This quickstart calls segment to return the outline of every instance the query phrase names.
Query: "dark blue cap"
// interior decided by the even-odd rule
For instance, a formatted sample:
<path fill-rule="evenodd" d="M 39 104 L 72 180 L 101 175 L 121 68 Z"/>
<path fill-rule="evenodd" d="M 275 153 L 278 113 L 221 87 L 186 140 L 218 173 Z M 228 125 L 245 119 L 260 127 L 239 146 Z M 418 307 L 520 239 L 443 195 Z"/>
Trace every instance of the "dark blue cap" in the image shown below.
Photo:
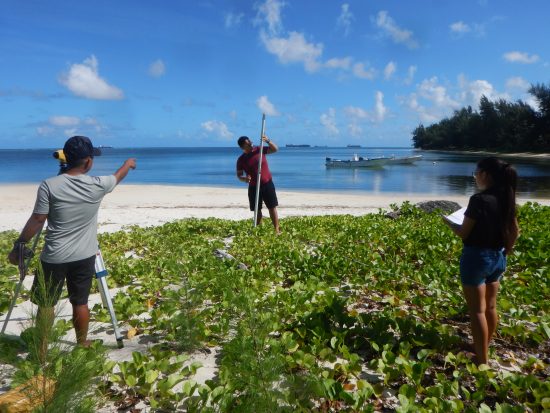
<path fill-rule="evenodd" d="M 83 136 L 73 136 L 67 140 L 64 146 L 63 151 L 65 155 L 66 159 L 69 164 L 72 164 L 79 160 L 84 159 L 88 157 L 92 157 L 101 155 L 101 149 L 93 147 L 91 140 L 87 137 Z"/>

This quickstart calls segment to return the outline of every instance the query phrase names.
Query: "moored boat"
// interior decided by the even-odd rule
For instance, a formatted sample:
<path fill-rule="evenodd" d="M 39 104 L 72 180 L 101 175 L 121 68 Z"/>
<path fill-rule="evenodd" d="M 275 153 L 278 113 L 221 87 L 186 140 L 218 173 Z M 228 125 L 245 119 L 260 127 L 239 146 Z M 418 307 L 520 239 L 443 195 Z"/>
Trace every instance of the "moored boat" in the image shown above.
<path fill-rule="evenodd" d="M 376 167 L 380 167 L 386 164 L 390 158 L 384 157 L 367 158 L 354 155 L 351 160 L 343 160 L 327 157 L 326 156 L 325 165 L 326 167 L 335 168 L 361 168 Z"/>
<path fill-rule="evenodd" d="M 393 156 L 389 158 L 385 158 L 388 159 L 388 164 L 411 164 L 421 159 L 423 155 L 410 155 L 412 156 L 407 156 L 399 157 Z"/>

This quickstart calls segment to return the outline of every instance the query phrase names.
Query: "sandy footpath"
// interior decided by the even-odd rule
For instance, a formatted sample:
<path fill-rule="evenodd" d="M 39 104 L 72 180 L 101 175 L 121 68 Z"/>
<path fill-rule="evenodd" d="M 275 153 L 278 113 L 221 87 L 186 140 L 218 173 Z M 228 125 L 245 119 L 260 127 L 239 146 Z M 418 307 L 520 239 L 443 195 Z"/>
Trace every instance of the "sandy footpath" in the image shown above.
<path fill-rule="evenodd" d="M 158 225 L 178 219 L 189 218 L 205 218 L 212 217 L 224 219 L 238 220 L 251 218 L 253 213 L 248 210 L 247 188 L 228 188 L 156 185 L 128 185 L 122 184 L 105 197 L 100 208 L 98 220 L 100 232 L 110 232 L 119 230 L 126 226 L 137 225 L 145 227 Z M 451 200 L 465 206 L 468 200 L 468 196 L 425 194 L 386 193 L 381 194 L 338 192 L 299 192 L 278 190 L 279 217 L 338 214 L 363 215 L 367 213 L 377 212 L 381 208 L 385 209 L 394 203 L 400 204 L 407 199 L 412 203 L 430 200 Z M 21 230 L 32 211 L 38 185 L 34 184 L 24 185 L 0 185 L 0 231 L 11 230 Z M 550 206 L 550 200 L 538 199 L 533 201 Z M 520 203 L 528 200 L 523 198 Z"/>

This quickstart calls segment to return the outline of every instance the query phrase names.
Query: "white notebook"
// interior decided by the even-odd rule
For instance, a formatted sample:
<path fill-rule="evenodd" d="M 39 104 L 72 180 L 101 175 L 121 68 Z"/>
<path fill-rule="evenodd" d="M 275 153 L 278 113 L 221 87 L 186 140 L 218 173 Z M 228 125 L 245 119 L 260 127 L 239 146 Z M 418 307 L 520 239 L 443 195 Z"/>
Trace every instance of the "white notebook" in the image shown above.
<path fill-rule="evenodd" d="M 452 222 L 450 223 L 461 225 L 463 222 L 464 218 L 464 214 L 467 208 L 468 207 L 464 207 L 460 209 L 447 216 L 443 216 L 446 220 Z"/>

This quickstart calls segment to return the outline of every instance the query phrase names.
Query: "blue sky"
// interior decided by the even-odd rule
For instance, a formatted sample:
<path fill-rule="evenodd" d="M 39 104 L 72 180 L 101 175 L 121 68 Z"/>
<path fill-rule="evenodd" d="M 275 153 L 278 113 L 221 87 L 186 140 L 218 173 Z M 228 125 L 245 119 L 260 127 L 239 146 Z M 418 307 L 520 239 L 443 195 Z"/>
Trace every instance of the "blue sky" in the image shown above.
<path fill-rule="evenodd" d="M 240 135 L 259 137 L 262 111 L 267 114 L 266 131 L 278 144 L 297 143 L 336 146 L 359 144 L 367 146 L 410 146 L 412 130 L 420 124 L 429 125 L 470 104 L 476 109 L 481 95 L 492 99 L 523 100 L 536 107 L 536 103 L 526 92 L 532 82 L 550 84 L 549 1 L 483 0 L 445 1 L 376 0 L 326 1 L 315 0 L 213 1 L 42 1 L 0 0 L 0 148 L 29 148 L 58 147 L 73 134 L 89 135 L 96 144 L 124 147 L 151 146 L 233 146 Z"/>

